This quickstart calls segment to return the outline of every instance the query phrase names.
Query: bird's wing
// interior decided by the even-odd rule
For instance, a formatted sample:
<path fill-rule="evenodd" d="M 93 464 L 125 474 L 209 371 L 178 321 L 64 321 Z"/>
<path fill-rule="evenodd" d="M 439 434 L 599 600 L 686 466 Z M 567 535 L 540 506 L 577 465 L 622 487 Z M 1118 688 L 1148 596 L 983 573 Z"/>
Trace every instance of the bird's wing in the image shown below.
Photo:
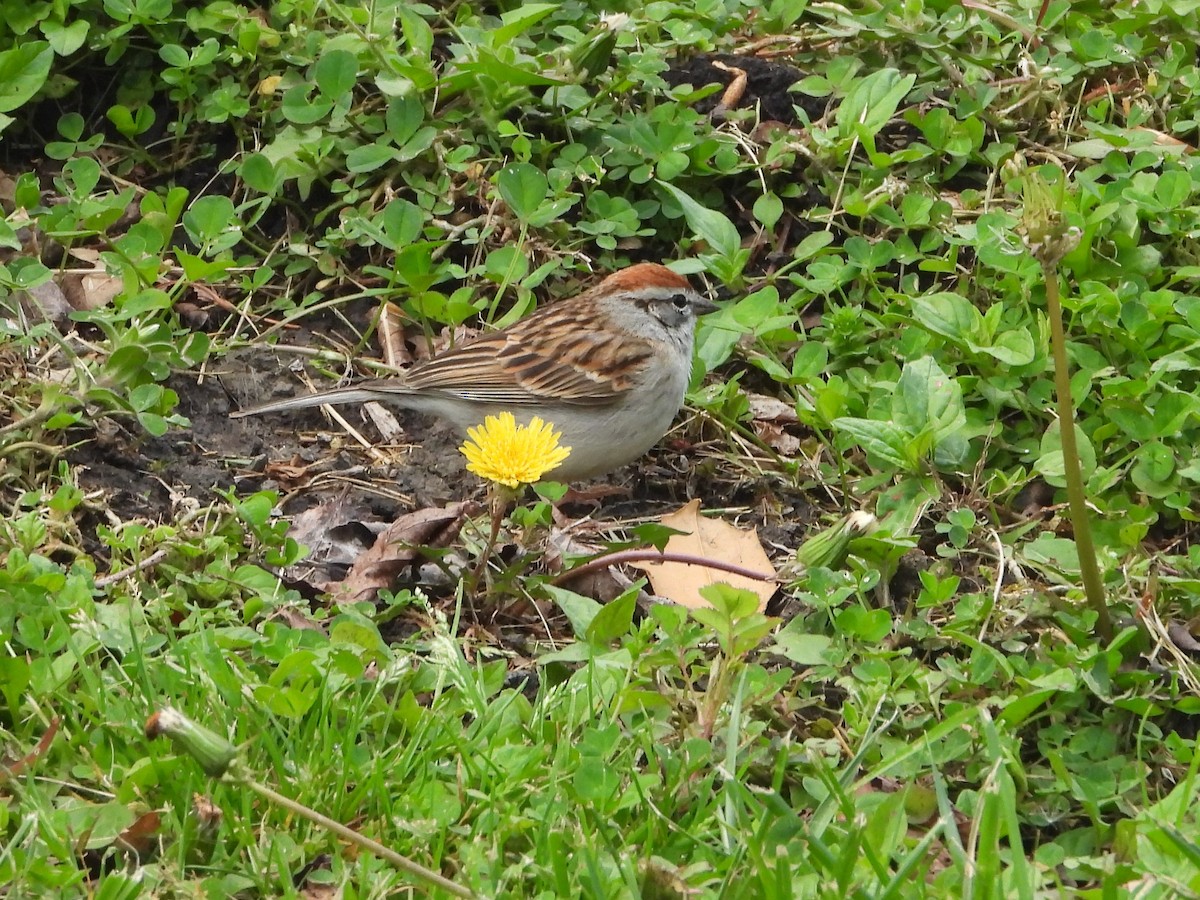
<path fill-rule="evenodd" d="M 582 406 L 607 405 L 629 390 L 655 355 L 652 343 L 629 334 L 596 329 L 594 320 L 551 306 L 505 330 L 478 337 L 415 367 L 404 378 L 406 391 L 442 391 L 466 399 L 497 404 L 530 405 L 552 401 Z"/>

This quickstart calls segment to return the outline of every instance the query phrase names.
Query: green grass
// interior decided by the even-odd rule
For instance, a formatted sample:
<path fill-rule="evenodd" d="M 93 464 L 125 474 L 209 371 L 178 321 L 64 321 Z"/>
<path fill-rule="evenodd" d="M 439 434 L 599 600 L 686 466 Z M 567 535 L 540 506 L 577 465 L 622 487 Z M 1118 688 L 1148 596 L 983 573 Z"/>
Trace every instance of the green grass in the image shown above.
<path fill-rule="evenodd" d="M 1200 281 L 1200 71 L 1193 1 L 976 5 L 888 0 L 855 8 L 786 0 L 648 4 L 602 26 L 596 4 L 225 3 L 0 0 L 1 165 L 0 282 L 0 891 L 9 897 L 301 897 L 325 884 L 347 898 L 399 896 L 417 881 L 231 778 L 210 778 L 179 744 L 143 735 L 146 718 L 169 704 L 234 743 L 248 776 L 486 897 L 1200 897 L 1196 739 L 1200 694 L 1194 634 L 1200 608 L 1198 544 Z M 689 476 L 650 478 L 651 488 L 760 528 L 785 576 L 770 617 L 730 591 L 699 615 L 623 595 L 604 605 L 553 586 L 539 550 L 553 526 L 548 504 L 532 500 L 513 513 L 480 591 L 454 577 L 341 608 L 278 573 L 303 555 L 263 480 L 311 463 L 295 446 L 234 447 L 214 381 L 247 352 L 260 372 L 279 368 L 269 345 L 305 344 L 313 378 L 343 376 L 345 355 L 378 355 L 373 315 L 389 301 L 430 337 L 461 324 L 505 323 L 603 273 L 638 260 L 667 260 L 728 299 L 700 326 L 689 416 L 665 451 Z M 750 107 L 710 114 L 730 76 L 695 60 L 751 47 L 799 71 Z M 879 519 L 834 569 L 804 563 L 803 539 L 858 509 Z M 49 323 L 31 305 L 94 264 L 117 296 Z M 1065 333 L 1052 351 L 1055 284 L 1029 246 L 1032 208 L 1078 240 L 1055 262 Z M 1096 553 L 1092 576 L 1058 410 L 1055 365 L 1069 377 L 1082 490 Z M 595 514 L 608 540 L 645 548 L 663 529 L 619 521 L 606 500 Z M 482 518 L 435 554 L 453 576 L 480 550 Z M 620 507 L 634 521 L 657 518 L 664 505 L 645 495 Z M 764 394 L 795 416 L 755 418 Z M 210 489 L 213 471 L 243 475 L 236 489 Z"/>

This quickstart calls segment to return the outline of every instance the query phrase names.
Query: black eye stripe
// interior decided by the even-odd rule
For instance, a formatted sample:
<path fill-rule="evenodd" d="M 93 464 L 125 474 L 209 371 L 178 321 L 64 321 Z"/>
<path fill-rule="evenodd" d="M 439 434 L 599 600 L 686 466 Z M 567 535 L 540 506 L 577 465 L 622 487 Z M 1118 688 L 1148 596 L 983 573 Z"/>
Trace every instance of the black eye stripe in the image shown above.
<path fill-rule="evenodd" d="M 694 299 L 694 295 L 682 292 L 633 298 L 635 303 L 644 309 L 665 304 L 669 304 L 676 310 L 681 312 L 692 309 Z"/>

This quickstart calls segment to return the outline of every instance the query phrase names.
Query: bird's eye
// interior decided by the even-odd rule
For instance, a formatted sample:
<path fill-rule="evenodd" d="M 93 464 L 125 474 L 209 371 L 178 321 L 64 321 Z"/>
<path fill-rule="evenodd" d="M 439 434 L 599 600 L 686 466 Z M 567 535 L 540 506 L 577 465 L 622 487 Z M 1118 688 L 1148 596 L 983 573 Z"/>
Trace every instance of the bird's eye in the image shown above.
<path fill-rule="evenodd" d="M 674 307 L 681 312 L 687 310 L 690 306 L 690 301 L 687 295 L 683 294 L 677 294 L 672 297 L 671 301 Z"/>

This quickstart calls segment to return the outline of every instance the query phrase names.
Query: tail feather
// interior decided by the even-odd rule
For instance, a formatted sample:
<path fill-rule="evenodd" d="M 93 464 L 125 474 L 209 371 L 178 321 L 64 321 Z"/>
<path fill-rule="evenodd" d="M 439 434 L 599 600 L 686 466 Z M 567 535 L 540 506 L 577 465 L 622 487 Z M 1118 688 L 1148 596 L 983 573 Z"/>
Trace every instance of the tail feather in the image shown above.
<path fill-rule="evenodd" d="M 354 385 L 340 388 L 287 398 L 236 411 L 230 413 L 230 418 L 240 418 L 254 415 L 309 408 L 329 404 L 333 405 L 386 400 L 401 392 L 394 389 L 389 390 Z"/>

